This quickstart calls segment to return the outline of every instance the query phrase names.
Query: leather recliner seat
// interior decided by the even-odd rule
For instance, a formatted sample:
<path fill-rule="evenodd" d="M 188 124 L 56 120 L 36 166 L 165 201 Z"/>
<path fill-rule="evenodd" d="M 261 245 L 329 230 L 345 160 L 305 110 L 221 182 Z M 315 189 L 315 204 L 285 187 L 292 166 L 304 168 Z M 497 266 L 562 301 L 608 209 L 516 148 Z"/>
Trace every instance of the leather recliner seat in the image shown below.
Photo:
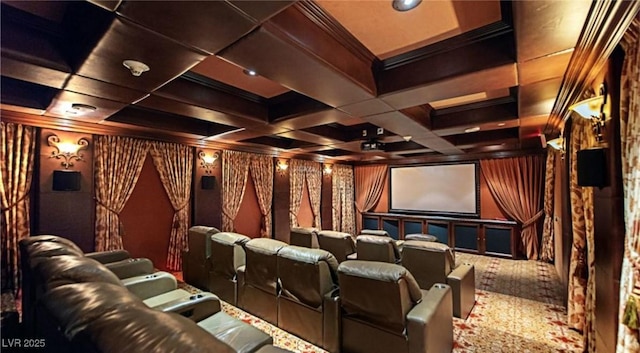
<path fill-rule="evenodd" d="M 339 263 L 347 260 L 348 259 L 356 259 L 356 244 L 351 234 L 343 232 L 325 230 L 318 232 L 318 241 L 320 249 L 325 250 L 333 254 Z"/>
<path fill-rule="evenodd" d="M 290 229 L 290 245 L 298 246 L 317 249 L 319 246 L 318 242 L 317 235 L 320 230 L 316 228 L 312 227 L 295 227 Z"/>
<path fill-rule="evenodd" d="M 436 283 L 445 283 L 451 286 L 453 297 L 453 312 L 456 317 L 466 319 L 475 304 L 475 270 L 473 265 L 466 264 L 462 264 L 456 267 L 454 253 L 452 249 L 444 244 L 435 242 L 413 241 L 406 241 L 403 246 L 402 265 L 412 273 L 421 288 L 429 288 Z"/>
<path fill-rule="evenodd" d="M 238 300 L 238 306 L 247 311 L 277 326 L 277 311 L 278 303 L 277 298 L 280 291 L 277 268 L 277 253 L 288 244 L 274 239 L 262 238 L 257 238 L 249 241 L 245 244 L 246 262 L 246 266 L 238 268 L 238 276 L 241 287 Z"/>
<path fill-rule="evenodd" d="M 245 265 L 246 257 L 244 246 L 251 238 L 241 234 L 229 232 L 221 232 L 211 235 L 211 257 L 210 257 L 208 290 L 214 293 L 223 300 L 233 305 L 237 305 L 239 284 L 237 271 L 241 267 Z"/>
<path fill-rule="evenodd" d="M 421 290 L 410 272 L 400 265 L 378 262 L 357 260 L 342 262 L 338 268 L 342 314 L 342 338 L 341 353 L 436 353 L 451 352 L 453 345 L 453 327 L 451 289 L 448 285 L 436 284 L 428 291 Z"/>
<path fill-rule="evenodd" d="M 358 260 L 377 261 L 391 263 L 400 263 L 401 259 L 401 252 L 393 238 L 374 235 L 359 235 L 357 238 L 357 256 Z"/>
<path fill-rule="evenodd" d="M 278 273 L 281 286 L 281 290 L 278 299 L 278 326 L 284 330 L 304 339 L 331 352 L 339 352 L 339 296 L 337 272 L 338 262 L 332 254 L 325 250 L 294 246 L 288 246 L 281 249 L 278 253 Z"/>
<path fill-rule="evenodd" d="M 386 230 L 370 229 L 362 229 L 359 233 L 359 235 L 369 235 L 387 237 L 391 237 L 387 231 Z"/>
<path fill-rule="evenodd" d="M 188 250 L 183 252 L 182 260 L 183 270 L 183 277 L 184 281 L 192 285 L 201 289 L 208 289 L 209 281 L 209 260 L 212 252 L 211 245 L 211 236 L 219 232 L 219 230 L 213 227 L 201 226 L 193 226 L 188 230 L 187 238 Z"/>

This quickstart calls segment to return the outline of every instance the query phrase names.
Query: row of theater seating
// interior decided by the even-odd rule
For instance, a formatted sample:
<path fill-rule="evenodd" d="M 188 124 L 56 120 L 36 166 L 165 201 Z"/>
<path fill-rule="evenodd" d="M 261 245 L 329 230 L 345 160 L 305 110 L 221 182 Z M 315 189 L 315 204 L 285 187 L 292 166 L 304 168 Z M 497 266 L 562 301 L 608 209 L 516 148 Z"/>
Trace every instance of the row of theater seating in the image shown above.
<path fill-rule="evenodd" d="M 340 263 L 332 253 L 326 250 L 290 245 L 274 239 L 251 239 L 238 233 L 218 232 L 216 228 L 198 226 L 191 229 L 189 235 L 189 250 L 183 255 L 185 280 L 189 283 L 198 284 L 219 295 L 222 299 L 331 352 L 448 352 L 452 349 L 453 335 L 452 315 L 454 306 L 451 287 L 444 284 L 434 284 L 422 289 L 411 273 L 400 265 L 376 261 L 346 260 Z M 474 301 L 473 288 L 470 295 Z"/>
<path fill-rule="evenodd" d="M 23 297 L 23 324 L 26 330 L 26 337 L 44 338 L 46 352 L 205 352 L 280 353 L 288 351 L 272 346 L 273 338 L 252 326 L 222 312 L 218 297 L 210 293 L 193 294 L 178 288 L 176 280 L 172 275 L 164 272 L 153 272 L 153 265 L 147 259 L 131 259 L 127 251 L 119 251 L 85 254 L 75 244 L 64 238 L 46 235 L 29 237 L 20 241 Z"/>
<path fill-rule="evenodd" d="M 454 250 L 445 244 L 438 243 L 434 236 L 423 234 L 411 234 L 406 236 L 404 240 L 396 240 L 390 237 L 386 231 L 365 229 L 360 232 L 355 241 L 349 233 L 321 230 L 314 228 L 291 228 L 290 244 L 307 247 L 324 249 L 335 255 L 339 260 L 354 259 L 370 261 L 377 261 L 400 264 L 408 270 L 416 279 L 421 289 L 428 289 L 436 283 L 444 283 L 450 285 L 453 291 L 454 311 L 454 317 L 466 319 L 475 304 L 475 270 L 472 264 L 456 264 Z"/>

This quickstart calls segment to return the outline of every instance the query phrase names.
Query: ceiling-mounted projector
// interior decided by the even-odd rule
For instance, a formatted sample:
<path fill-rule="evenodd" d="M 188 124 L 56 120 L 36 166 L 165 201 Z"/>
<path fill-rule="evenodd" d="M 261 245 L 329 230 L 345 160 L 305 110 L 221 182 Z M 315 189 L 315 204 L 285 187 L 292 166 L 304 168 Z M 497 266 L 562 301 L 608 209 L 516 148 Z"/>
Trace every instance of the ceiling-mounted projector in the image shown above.
<path fill-rule="evenodd" d="M 362 152 L 375 151 L 383 151 L 384 149 L 384 143 L 374 139 L 373 139 L 361 143 L 361 150 Z"/>

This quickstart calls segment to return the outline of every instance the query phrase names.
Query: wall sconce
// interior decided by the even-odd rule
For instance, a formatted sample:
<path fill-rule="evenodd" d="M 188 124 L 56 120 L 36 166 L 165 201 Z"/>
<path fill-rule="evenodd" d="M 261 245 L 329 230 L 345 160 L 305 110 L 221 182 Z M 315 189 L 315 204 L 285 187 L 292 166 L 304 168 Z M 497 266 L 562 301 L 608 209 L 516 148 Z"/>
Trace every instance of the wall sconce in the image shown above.
<path fill-rule="evenodd" d="M 597 96 L 582 100 L 570 106 L 569 109 L 575 112 L 585 119 L 590 119 L 592 123 L 594 131 L 596 135 L 596 139 L 598 143 L 602 142 L 602 129 L 604 126 L 606 117 L 604 112 L 604 108 L 606 104 L 606 88 L 602 83 L 599 88 L 599 92 Z"/>
<path fill-rule="evenodd" d="M 89 141 L 84 138 L 80 138 L 76 143 L 66 141 L 62 142 L 57 135 L 52 135 L 47 138 L 48 145 L 55 148 L 57 150 L 52 151 L 51 156 L 48 158 L 64 159 L 61 163 L 65 170 L 69 168 L 69 167 L 73 166 L 73 161 L 83 161 L 83 155 L 79 151 L 88 147 Z"/>
<path fill-rule="evenodd" d="M 288 168 L 288 165 L 286 160 L 278 160 L 276 165 L 276 169 L 280 174 L 284 174 Z"/>
<path fill-rule="evenodd" d="M 214 152 L 209 154 L 203 151 L 200 151 L 198 155 L 200 159 L 200 163 L 201 167 L 205 169 L 205 174 L 210 174 L 215 165 L 215 161 L 219 158 L 219 154 L 218 152 Z"/>
<path fill-rule="evenodd" d="M 324 169 L 323 171 L 325 175 L 330 175 L 332 172 L 332 165 L 330 164 L 326 164 L 324 165 Z"/>

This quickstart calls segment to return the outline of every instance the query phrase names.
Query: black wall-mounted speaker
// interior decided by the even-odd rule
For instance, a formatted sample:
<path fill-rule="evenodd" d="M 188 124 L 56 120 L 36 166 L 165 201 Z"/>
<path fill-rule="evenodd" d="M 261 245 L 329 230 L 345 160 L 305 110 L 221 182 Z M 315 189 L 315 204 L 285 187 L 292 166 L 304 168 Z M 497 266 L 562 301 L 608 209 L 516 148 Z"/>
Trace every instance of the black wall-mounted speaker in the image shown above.
<path fill-rule="evenodd" d="M 59 170 L 55 170 L 53 173 L 53 182 L 52 187 L 53 191 L 80 191 L 81 187 L 81 174 L 79 171 Z"/>
<path fill-rule="evenodd" d="M 214 189 L 215 185 L 215 176 L 211 176 L 205 175 L 201 177 L 201 188 L 207 190 L 209 190 Z"/>
<path fill-rule="evenodd" d="M 607 149 L 603 148 L 589 148 L 577 152 L 577 180 L 579 186 L 603 187 L 608 185 L 607 153 Z"/>

